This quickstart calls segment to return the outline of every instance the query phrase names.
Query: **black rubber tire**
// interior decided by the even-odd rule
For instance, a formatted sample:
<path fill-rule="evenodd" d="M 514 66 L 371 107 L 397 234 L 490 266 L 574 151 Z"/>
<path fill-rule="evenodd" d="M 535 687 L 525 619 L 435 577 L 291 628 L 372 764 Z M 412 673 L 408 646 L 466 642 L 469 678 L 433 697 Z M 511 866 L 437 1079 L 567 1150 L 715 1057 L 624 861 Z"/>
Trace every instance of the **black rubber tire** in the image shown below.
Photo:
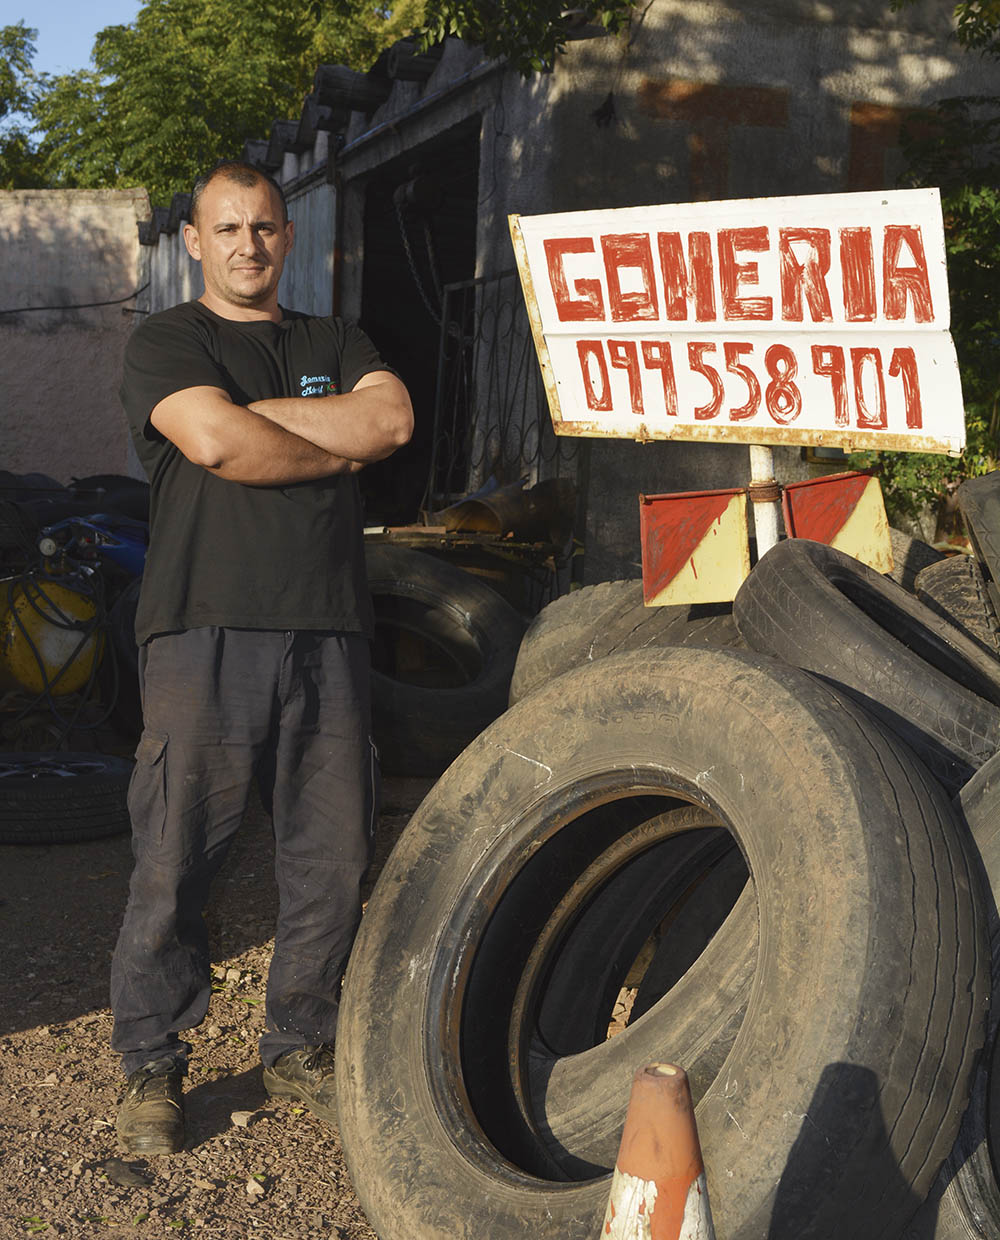
<path fill-rule="evenodd" d="M 129 831 L 130 824 L 126 803 L 126 795 L 133 764 L 130 760 L 98 753 L 78 752 L 28 753 L 0 752 L 0 843 L 33 845 L 76 842 L 101 838 Z"/>
<path fill-rule="evenodd" d="M 744 648 L 728 604 L 644 608 L 641 579 L 605 582 L 572 591 L 545 606 L 530 624 L 521 643 L 511 683 L 509 700 L 512 705 L 557 675 L 603 655 L 653 644 Z M 912 593 L 919 571 L 946 558 L 929 544 L 890 527 L 894 564 L 890 577 Z"/>
<path fill-rule="evenodd" d="M 539 934 L 523 970 L 514 1002 L 515 1011 L 529 1002 L 530 992 L 540 986 L 536 1023 L 539 1042 L 555 1058 L 592 1048 L 608 1026 L 607 1015 L 631 963 L 661 923 L 673 914 L 692 885 L 735 845 L 725 829 L 707 830 L 714 823 L 704 810 L 688 805 L 656 816 L 622 832 L 566 891 Z"/>
<path fill-rule="evenodd" d="M 967 479 L 958 488 L 956 496 L 976 558 L 983 568 L 987 590 L 996 614 L 1000 615 L 1000 527 L 1000 469 L 983 476 Z"/>
<path fill-rule="evenodd" d="M 89 505 L 93 513 L 117 513 L 140 521 L 149 522 L 150 488 L 148 482 L 126 475 L 100 474 L 72 480 L 70 489 L 75 498 Z"/>
<path fill-rule="evenodd" d="M 506 708 L 510 679 L 525 624 L 520 615 L 500 595 L 469 572 L 434 557 L 406 549 L 370 543 L 366 547 L 366 562 L 375 615 L 375 637 L 372 655 L 372 696 L 373 728 L 383 770 L 400 775 L 431 775 L 440 773 L 462 749 Z M 426 661 L 416 676 L 404 668 L 407 650 Z"/>
<path fill-rule="evenodd" d="M 980 645 L 994 657 L 1000 657 L 1000 626 L 987 590 L 987 585 L 981 564 L 973 557 L 962 554 L 945 558 L 921 571 L 915 580 L 915 593 L 924 604 Z"/>
<path fill-rule="evenodd" d="M 893 559 L 893 570 L 887 575 L 911 593 L 915 590 L 916 577 L 923 569 L 944 559 L 943 555 L 925 541 L 913 537 L 891 526 L 890 537 Z"/>
<path fill-rule="evenodd" d="M 614 841 L 567 890 L 540 931 L 523 967 L 511 1007 L 510 1029 L 522 1030 L 527 1022 L 526 1052 L 513 1037 L 507 1053 L 527 1066 L 511 1077 L 520 1121 L 533 1133 L 554 1165 L 573 1180 L 600 1173 L 613 1158 L 606 1126 L 593 1125 L 585 1110 L 586 1133 L 580 1132 L 581 1098 L 589 1102 L 594 1094 L 579 1072 L 592 1079 L 602 1055 L 614 1056 L 627 1044 L 634 1058 L 644 1037 L 647 1057 L 662 1058 L 662 1045 L 683 1049 L 685 1067 L 694 1098 L 703 1097 L 717 1076 L 743 1023 L 757 962 L 757 907 L 754 893 L 746 885 L 746 866 L 732 837 L 703 808 L 685 804 L 646 820 Z M 629 1040 L 608 1048 L 608 1018 L 620 987 L 635 984 L 630 963 L 656 930 L 667 928 L 652 959 L 643 972 L 626 1033 L 615 1033 Z M 711 890 L 719 871 L 738 858 L 745 888 L 736 903 L 727 890 Z M 699 889 L 699 909 L 713 924 L 707 943 L 696 943 L 699 927 L 691 924 L 691 888 Z M 637 1018 L 671 992 L 656 1021 L 636 1030 Z M 601 1109 L 615 1124 L 610 1143 L 616 1145 L 620 1122 L 614 1098 Z M 661 957 L 670 952 L 678 976 L 666 980 Z M 515 907 L 507 915 L 531 922 L 531 910 Z M 475 988 L 470 988 L 468 1003 L 477 1003 Z"/>
<path fill-rule="evenodd" d="M 971 1097 L 954 1148 L 945 1163 L 925 1204 L 901 1240 L 995 1240 L 1000 1234 L 1000 1030 L 1000 1005 L 995 1000 L 990 1009 L 986 1046 L 974 1078 Z M 991 894 L 987 901 L 992 960 L 992 995 L 1000 995 L 1000 917 L 996 911 L 1000 895 L 1000 754 L 984 764 L 956 798 L 956 804 L 974 840 L 982 863 L 984 884 Z"/>
<path fill-rule="evenodd" d="M 550 680 L 568 670 L 607 655 L 654 646 L 743 647 L 729 604 L 645 607 L 641 580 L 622 580 L 588 586 L 558 598 L 543 608 L 528 627 L 519 649 L 510 688 L 509 702 L 513 705 Z"/>
<path fill-rule="evenodd" d="M 670 648 L 622 655 L 570 672 L 510 710 L 468 748 L 431 790 L 394 849 L 371 897 L 346 975 L 338 1030 L 337 1083 L 341 1139 L 360 1199 L 382 1240 L 529 1235 L 535 1240 L 583 1240 L 596 1234 L 607 1202 L 608 1175 L 567 1182 L 534 1130 L 519 1121 L 510 1078 L 529 1069 L 511 1050 L 510 1009 L 524 962 L 561 896 L 607 844 L 602 808 L 610 801 L 660 797 L 663 809 L 699 804 L 736 836 L 753 876 L 760 944 L 747 1014 L 726 1063 L 696 1108 L 716 1227 L 729 1240 L 895 1239 L 922 1199 L 955 1138 L 982 1033 L 988 985 L 985 917 L 959 827 L 940 789 L 905 747 L 844 698 L 790 666 L 737 651 Z M 576 1073 L 575 1112 L 585 1160 L 608 1170 L 614 1159 L 634 1069 L 666 1054 L 684 1065 L 694 1036 L 691 1004 L 672 1002 L 682 983 L 625 1033 L 562 1064 Z M 717 997 L 706 980 L 694 1015 L 714 1013 Z M 746 942 L 727 959 L 731 970 L 746 953 Z"/>
<path fill-rule="evenodd" d="M 733 605 L 738 628 L 750 648 L 778 656 L 847 690 L 856 700 L 910 744 L 952 794 L 1000 747 L 1000 662 L 893 582 L 831 546 L 793 538 L 771 548 L 741 586 Z"/>

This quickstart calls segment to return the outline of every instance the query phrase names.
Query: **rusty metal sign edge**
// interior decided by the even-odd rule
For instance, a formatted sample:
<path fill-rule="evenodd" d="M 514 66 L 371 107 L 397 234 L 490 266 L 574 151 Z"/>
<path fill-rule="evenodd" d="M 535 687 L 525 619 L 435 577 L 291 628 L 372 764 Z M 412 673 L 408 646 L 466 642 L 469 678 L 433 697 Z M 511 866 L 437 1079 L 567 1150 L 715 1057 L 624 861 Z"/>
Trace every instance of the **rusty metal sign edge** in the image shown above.
<path fill-rule="evenodd" d="M 770 429 L 764 427 L 742 428 L 726 424 L 719 427 L 682 425 L 676 429 L 653 427 L 642 421 L 630 432 L 610 435 L 606 427 L 597 427 L 592 421 L 559 421 L 553 412 L 553 427 L 556 434 L 571 437 L 625 439 L 640 443 L 661 441 L 690 442 L 719 442 L 777 446 L 836 447 L 848 452 L 864 450 L 883 450 L 932 453 L 958 457 L 964 450 L 951 439 L 939 439 L 931 436 L 895 435 L 877 431 L 837 432 L 827 437 L 824 432 L 808 428 L 777 427 Z"/>
<path fill-rule="evenodd" d="M 542 328 L 541 316 L 530 271 L 526 247 L 520 223 L 521 214 L 509 214 L 508 219 L 509 228 L 524 299 L 554 429 L 557 434 L 561 433 L 559 427 L 563 425 L 562 414 L 554 372 L 550 360 L 547 341 Z"/>

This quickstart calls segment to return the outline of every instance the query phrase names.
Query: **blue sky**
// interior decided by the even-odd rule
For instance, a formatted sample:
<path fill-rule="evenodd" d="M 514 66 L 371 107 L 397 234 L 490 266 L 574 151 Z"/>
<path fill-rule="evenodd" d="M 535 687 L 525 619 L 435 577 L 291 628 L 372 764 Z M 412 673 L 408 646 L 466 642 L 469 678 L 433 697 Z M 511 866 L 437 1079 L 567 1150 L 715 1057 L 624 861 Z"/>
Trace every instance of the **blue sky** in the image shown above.
<path fill-rule="evenodd" d="M 90 54 L 97 31 L 109 25 L 130 23 L 141 8 L 141 0 L 69 0 L 0 0 L 0 25 L 14 24 L 21 19 L 31 28 L 37 29 L 35 70 L 61 74 L 90 66 Z"/>

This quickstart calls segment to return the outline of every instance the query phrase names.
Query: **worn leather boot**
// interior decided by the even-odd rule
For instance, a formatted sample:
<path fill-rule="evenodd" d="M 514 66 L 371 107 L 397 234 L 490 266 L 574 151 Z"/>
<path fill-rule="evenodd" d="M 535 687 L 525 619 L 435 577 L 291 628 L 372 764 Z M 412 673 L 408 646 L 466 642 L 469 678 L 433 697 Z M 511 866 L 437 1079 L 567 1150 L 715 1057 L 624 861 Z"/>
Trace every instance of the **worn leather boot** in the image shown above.
<path fill-rule="evenodd" d="M 146 1064 L 128 1077 L 125 1094 L 118 1111 L 117 1130 L 120 1141 L 128 1152 L 143 1155 L 170 1154 L 182 1149 L 185 1136 L 182 1090 L 183 1068 L 173 1059 L 166 1058 Z"/>
<path fill-rule="evenodd" d="M 334 1058 L 332 1048 L 326 1045 L 304 1047 L 281 1055 L 273 1065 L 263 1069 L 263 1083 L 268 1094 L 273 1097 L 290 1097 L 302 1100 L 319 1118 L 336 1126 L 337 1116 L 334 1077 Z"/>

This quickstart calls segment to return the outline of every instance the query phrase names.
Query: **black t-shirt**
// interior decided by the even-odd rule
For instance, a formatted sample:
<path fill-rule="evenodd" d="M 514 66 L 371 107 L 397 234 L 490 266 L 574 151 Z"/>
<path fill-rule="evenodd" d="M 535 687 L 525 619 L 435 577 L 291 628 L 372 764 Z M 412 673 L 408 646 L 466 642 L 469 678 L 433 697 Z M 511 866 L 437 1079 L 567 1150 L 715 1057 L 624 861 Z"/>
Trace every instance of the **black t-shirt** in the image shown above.
<path fill-rule="evenodd" d="M 194 300 L 150 317 L 132 334 L 127 345 L 120 394 L 135 446 L 151 484 L 150 541 L 136 623 L 139 643 L 158 633 L 212 625 L 260 629 L 316 629 L 371 633 L 372 616 L 364 569 L 362 518 L 356 477 L 345 475 L 281 486 L 250 486 L 225 480 L 190 462 L 148 419 L 153 408 L 169 394 L 194 386 L 221 386 L 237 404 L 279 397 L 336 394 L 350 391 L 365 374 L 387 368 L 361 329 L 335 318 L 316 318 L 285 311 L 281 323 L 228 321 Z"/>

